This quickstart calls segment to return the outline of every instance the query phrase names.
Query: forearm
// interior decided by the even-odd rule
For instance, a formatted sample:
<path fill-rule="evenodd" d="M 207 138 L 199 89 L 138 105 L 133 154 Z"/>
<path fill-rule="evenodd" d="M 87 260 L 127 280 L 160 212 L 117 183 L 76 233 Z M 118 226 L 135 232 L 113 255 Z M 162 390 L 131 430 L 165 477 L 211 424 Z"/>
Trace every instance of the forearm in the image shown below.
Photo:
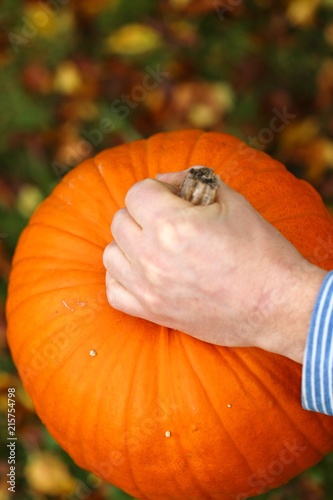
<path fill-rule="evenodd" d="M 299 363 L 303 364 L 306 343 L 309 330 L 311 317 L 320 288 L 327 272 L 311 264 L 300 256 L 298 260 L 290 267 L 286 264 L 273 267 L 274 271 L 269 289 L 269 296 L 270 304 L 263 305 L 261 315 L 264 320 L 267 315 L 267 321 L 263 321 L 263 327 L 260 331 L 261 335 L 258 339 L 257 346 L 269 351 L 285 356 Z"/>

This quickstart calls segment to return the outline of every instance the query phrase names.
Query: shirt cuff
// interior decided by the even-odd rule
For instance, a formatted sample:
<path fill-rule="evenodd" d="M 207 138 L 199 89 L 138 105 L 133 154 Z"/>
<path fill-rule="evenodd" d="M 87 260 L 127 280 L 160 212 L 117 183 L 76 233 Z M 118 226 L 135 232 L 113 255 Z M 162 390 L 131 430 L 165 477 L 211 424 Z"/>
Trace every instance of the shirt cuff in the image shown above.
<path fill-rule="evenodd" d="M 308 336 L 305 349 L 302 379 L 302 408 L 330 415 L 333 415 L 333 271 L 330 271 L 325 277 L 318 294 L 311 318 Z"/>

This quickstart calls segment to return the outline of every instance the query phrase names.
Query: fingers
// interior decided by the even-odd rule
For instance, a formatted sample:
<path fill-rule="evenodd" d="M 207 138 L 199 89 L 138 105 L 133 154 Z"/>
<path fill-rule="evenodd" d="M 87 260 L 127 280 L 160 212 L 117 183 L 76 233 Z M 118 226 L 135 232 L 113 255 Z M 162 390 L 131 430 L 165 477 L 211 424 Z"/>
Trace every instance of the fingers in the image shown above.
<path fill-rule="evenodd" d="M 188 170 L 184 170 L 182 171 L 166 173 L 158 174 L 157 173 L 156 178 L 157 180 L 168 184 L 174 186 L 178 191 L 183 181 Z"/>
<path fill-rule="evenodd" d="M 103 255 L 103 263 L 110 277 L 116 280 L 123 285 L 127 287 L 128 283 L 130 283 L 133 278 L 133 274 L 132 267 L 130 262 L 122 251 L 115 242 L 111 242 L 105 249 Z"/>
<path fill-rule="evenodd" d="M 131 263 L 133 254 L 137 249 L 137 245 L 140 238 L 142 229 L 134 220 L 130 215 L 127 209 L 124 208 L 115 213 L 111 226 L 111 231 L 115 241 L 122 252 L 126 255 L 127 258 Z"/>
<path fill-rule="evenodd" d="M 105 248 L 103 256 L 103 263 L 106 269 L 106 286 L 107 298 L 110 305 L 116 309 L 131 315 L 142 317 L 144 312 L 141 304 L 132 292 L 132 286 L 135 281 L 135 276 L 131 264 L 125 255 L 115 242 L 112 242 Z"/>
<path fill-rule="evenodd" d="M 173 211 L 178 211 L 190 206 L 189 202 L 183 200 L 176 195 L 177 191 L 175 187 L 152 179 L 145 179 L 132 187 L 128 192 L 126 196 L 125 202 L 128 212 L 138 225 L 142 227 L 152 224 L 156 219 L 164 215 L 170 216 Z"/>
<path fill-rule="evenodd" d="M 156 179 L 158 180 L 174 186 L 177 190 L 178 191 L 180 187 L 183 182 L 186 175 L 189 171 L 189 170 L 193 168 L 194 169 L 204 168 L 204 166 L 202 165 L 194 165 L 185 170 L 176 172 L 163 173 L 159 174 L 156 175 Z"/>
<path fill-rule="evenodd" d="M 114 308 L 120 311 L 124 312 L 133 316 L 144 318 L 144 310 L 142 306 L 138 300 L 120 283 L 107 271 L 106 274 L 106 286 L 107 298 L 110 305 Z"/>

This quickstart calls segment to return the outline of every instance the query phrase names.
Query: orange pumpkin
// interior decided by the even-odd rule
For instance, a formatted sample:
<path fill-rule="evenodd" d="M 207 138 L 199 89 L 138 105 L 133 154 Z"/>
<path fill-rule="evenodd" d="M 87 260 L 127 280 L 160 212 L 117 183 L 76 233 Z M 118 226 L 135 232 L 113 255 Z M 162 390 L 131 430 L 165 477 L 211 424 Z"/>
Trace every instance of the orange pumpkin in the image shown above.
<path fill-rule="evenodd" d="M 86 161 L 66 175 L 53 192 L 38 208 L 20 239 L 13 262 L 7 307 L 9 345 L 22 380 L 35 405 L 38 414 L 52 435 L 78 464 L 140 499 L 162 500 L 207 499 L 244 499 L 283 484 L 318 461 L 333 448 L 333 418 L 303 410 L 301 406 L 301 365 L 283 357 L 254 348 L 229 348 L 217 347 L 194 339 L 181 332 L 170 330 L 112 309 L 107 303 L 105 292 L 105 272 L 102 262 L 103 250 L 110 240 L 110 223 L 116 211 L 123 206 L 126 192 L 136 182 L 159 172 L 178 171 L 197 164 L 213 167 L 223 180 L 246 197 L 260 213 L 293 243 L 307 259 L 326 269 L 333 269 L 333 256 L 324 249 L 333 234 L 333 221 L 315 190 L 305 182 L 297 179 L 278 162 L 227 134 L 192 130 L 158 134 L 150 138 L 104 151 Z"/>

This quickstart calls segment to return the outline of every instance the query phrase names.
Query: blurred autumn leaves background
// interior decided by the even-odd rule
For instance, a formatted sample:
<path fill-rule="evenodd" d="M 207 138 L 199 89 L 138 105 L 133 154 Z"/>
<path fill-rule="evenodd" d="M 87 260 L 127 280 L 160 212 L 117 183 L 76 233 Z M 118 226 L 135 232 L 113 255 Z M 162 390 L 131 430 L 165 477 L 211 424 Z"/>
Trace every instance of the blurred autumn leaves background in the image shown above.
<path fill-rule="evenodd" d="M 6 434 L 7 387 L 17 387 L 17 485 L 15 497 L 21 500 L 59 498 L 100 500 L 129 498 L 123 493 L 78 468 L 54 442 L 40 423 L 18 379 L 6 344 L 4 306 L 11 258 L 19 235 L 37 205 L 75 164 L 105 148 L 163 131 L 192 128 L 230 132 L 279 159 L 295 174 L 311 182 L 324 198 L 330 211 L 333 204 L 333 0 L 12 0 L 1 0 L 0 11 L 0 277 L 0 388 L 1 436 Z M 259 498 L 317 500 L 333 498 L 333 456 L 329 455 L 320 464 L 282 488 Z M 13 494 L 7 491 L 8 452 L 1 437 L 0 465 L 0 500 L 8 500 Z"/>

